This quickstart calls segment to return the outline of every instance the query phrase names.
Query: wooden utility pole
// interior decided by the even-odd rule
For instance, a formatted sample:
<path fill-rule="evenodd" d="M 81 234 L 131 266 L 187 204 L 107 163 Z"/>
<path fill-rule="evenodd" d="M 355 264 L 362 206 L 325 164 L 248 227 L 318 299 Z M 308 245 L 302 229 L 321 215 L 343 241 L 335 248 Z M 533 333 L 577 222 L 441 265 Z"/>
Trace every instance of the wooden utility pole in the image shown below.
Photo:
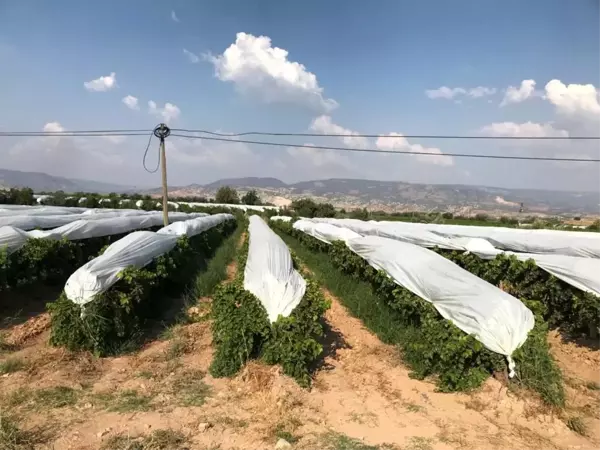
<path fill-rule="evenodd" d="M 168 210 L 168 199 L 167 176 L 166 158 L 165 145 L 165 138 L 170 135 L 170 130 L 163 122 L 154 129 L 154 135 L 160 139 L 160 156 L 162 180 L 163 206 L 163 216 L 164 226 L 169 225 Z"/>

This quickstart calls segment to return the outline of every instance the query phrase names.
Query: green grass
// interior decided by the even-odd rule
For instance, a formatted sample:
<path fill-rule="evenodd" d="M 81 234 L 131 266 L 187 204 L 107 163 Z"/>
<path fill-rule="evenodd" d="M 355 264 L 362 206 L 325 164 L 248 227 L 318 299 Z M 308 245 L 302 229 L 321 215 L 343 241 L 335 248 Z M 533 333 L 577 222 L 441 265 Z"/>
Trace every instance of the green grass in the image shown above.
<path fill-rule="evenodd" d="M 236 229 L 219 247 L 208 263 L 206 270 L 200 273 L 197 277 L 194 283 L 193 292 L 195 299 L 212 295 L 216 286 L 227 278 L 227 267 L 233 260 L 237 252 L 237 245 L 244 230 L 244 224 L 238 220 L 238 225 Z"/>
<path fill-rule="evenodd" d="M 316 281 L 327 288 L 333 295 L 340 299 L 352 315 L 360 319 L 364 325 L 376 334 L 381 341 L 394 345 L 399 345 L 411 336 L 411 334 L 419 330 L 398 326 L 400 321 L 397 314 L 390 308 L 374 293 L 370 284 L 352 277 L 339 271 L 332 263 L 329 256 L 325 253 L 313 252 L 301 245 L 299 241 L 280 232 L 280 235 L 286 243 L 311 270 Z"/>
<path fill-rule="evenodd" d="M 98 402 L 101 406 L 109 411 L 121 413 L 139 411 L 147 411 L 151 409 L 152 396 L 141 395 L 135 390 L 130 389 L 115 393 L 99 393 L 94 396 L 94 400 Z"/>
<path fill-rule="evenodd" d="M 0 375 L 2 375 L 17 372 L 25 369 L 27 366 L 23 360 L 19 358 L 10 358 L 0 362 Z"/>
<path fill-rule="evenodd" d="M 210 387 L 203 381 L 204 373 L 200 371 L 189 370 L 179 374 L 175 379 L 172 385 L 173 393 L 179 401 L 182 406 L 202 406 L 211 392 Z"/>
<path fill-rule="evenodd" d="M 54 387 L 37 390 L 34 395 L 35 407 L 39 410 L 64 407 L 74 405 L 77 401 L 77 392 L 72 388 L 64 386 L 56 386 Z"/>

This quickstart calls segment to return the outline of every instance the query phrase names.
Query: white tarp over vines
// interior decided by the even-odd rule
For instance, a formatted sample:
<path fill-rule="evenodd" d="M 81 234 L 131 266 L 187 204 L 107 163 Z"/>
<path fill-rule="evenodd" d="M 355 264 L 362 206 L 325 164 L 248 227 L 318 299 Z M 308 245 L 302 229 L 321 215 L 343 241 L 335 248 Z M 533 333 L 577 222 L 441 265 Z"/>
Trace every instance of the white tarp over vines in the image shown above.
<path fill-rule="evenodd" d="M 293 263 L 288 247 L 280 237 L 272 231 L 266 223 L 259 217 L 254 215 L 249 218 L 249 242 L 248 255 L 244 275 L 244 288 L 256 296 L 264 307 L 268 315 L 270 322 L 276 321 L 279 316 L 287 317 L 300 302 L 306 291 L 306 282 L 294 268 Z"/>
<path fill-rule="evenodd" d="M 164 223 L 162 213 L 155 212 L 141 214 L 135 215 L 116 216 L 109 214 L 95 215 L 91 217 L 87 215 L 82 219 L 77 219 L 65 225 L 48 230 L 37 230 L 25 231 L 17 227 L 7 226 L 0 227 L 0 249 L 5 248 L 9 254 L 17 250 L 25 244 L 27 240 L 33 238 L 79 240 L 119 234 L 137 230 L 159 226 Z M 171 213 L 168 218 L 172 222 L 186 221 L 193 218 L 207 216 L 207 214 L 201 213 L 186 214 L 180 213 Z M 78 213 L 77 217 L 82 217 Z"/>
<path fill-rule="evenodd" d="M 95 296 L 105 291 L 118 281 L 120 272 L 131 266 L 138 268 L 144 267 L 157 257 L 173 249 L 181 235 L 173 233 L 162 233 L 160 229 L 157 233 L 146 231 L 137 231 L 130 234 L 110 245 L 103 254 L 90 261 L 75 271 L 67 280 L 64 290 L 67 297 L 76 304 L 84 305 L 93 300 Z M 185 222 L 209 223 L 215 226 L 227 220 L 231 220 L 232 215 L 220 215 L 219 220 L 214 220 L 209 216 L 192 219 Z M 190 224 L 186 228 L 186 235 L 192 237 L 207 229 L 201 225 Z"/>

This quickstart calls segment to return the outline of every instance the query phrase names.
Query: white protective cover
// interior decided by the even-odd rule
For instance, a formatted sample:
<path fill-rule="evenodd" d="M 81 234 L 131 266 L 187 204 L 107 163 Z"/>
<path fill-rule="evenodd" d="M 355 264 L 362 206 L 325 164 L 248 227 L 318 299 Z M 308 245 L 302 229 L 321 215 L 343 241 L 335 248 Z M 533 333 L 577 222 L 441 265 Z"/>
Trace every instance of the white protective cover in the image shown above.
<path fill-rule="evenodd" d="M 275 221 L 280 220 L 278 221 L 290 222 L 292 219 L 292 217 L 288 216 L 272 216 L 270 219 L 270 220 Z"/>
<path fill-rule="evenodd" d="M 230 214 L 216 214 L 214 215 L 207 215 L 201 220 L 191 220 L 174 223 L 157 231 L 160 234 L 169 234 L 179 236 L 185 235 L 190 236 L 194 236 L 215 226 L 227 220 L 231 220 L 235 217 Z"/>
<path fill-rule="evenodd" d="M 76 270 L 68 279 L 64 288 L 66 296 L 75 303 L 83 305 L 93 300 L 96 295 L 105 291 L 118 281 L 120 272 L 130 266 L 140 268 L 146 266 L 155 258 L 173 249 L 180 235 L 173 233 L 161 233 L 164 228 L 157 232 L 141 231 L 135 232 L 128 235 L 109 246 L 104 253 Z M 185 222 L 208 222 L 214 226 L 230 218 L 221 216 L 217 222 L 209 217 L 200 217 Z M 187 235 L 191 237 L 207 229 L 195 224 L 191 224 L 186 229 Z"/>
<path fill-rule="evenodd" d="M 0 228 L 0 250 L 6 249 L 7 253 L 9 254 L 20 248 L 29 238 L 28 233 L 20 229 L 13 227 L 5 226 Z"/>
<path fill-rule="evenodd" d="M 431 302 L 441 315 L 452 322 L 465 333 L 474 335 L 483 345 L 492 351 L 505 355 L 509 363 L 510 375 L 514 376 L 514 362 L 511 357 L 512 353 L 524 343 L 529 331 L 534 327 L 534 315 L 521 301 L 463 269 L 447 259 L 425 248 L 391 239 L 373 236 L 350 240 L 346 243 L 350 249 L 368 261 L 370 265 L 377 269 L 383 270 L 397 283 L 427 301 Z"/>
<path fill-rule="evenodd" d="M 595 240 L 600 239 L 596 233 L 568 232 L 553 230 L 516 230 L 508 228 L 439 225 L 397 222 L 365 222 L 353 219 L 324 219 L 330 222 L 360 232 L 365 235 L 376 235 L 395 239 L 425 247 L 436 246 L 447 249 L 465 250 L 486 259 L 491 259 L 500 253 L 515 255 L 521 262 L 532 258 L 539 267 L 567 283 L 586 292 L 600 295 L 600 259 L 592 257 L 570 256 L 561 253 L 591 255 Z M 495 237 L 495 241 L 502 241 L 505 246 L 541 250 L 541 253 L 520 253 L 509 251 L 504 252 L 496 248 L 488 239 L 470 236 L 485 235 Z M 567 248 L 558 246 L 567 239 L 576 239 L 580 247 Z M 556 254 L 544 254 L 552 248 L 560 253 Z M 549 245 L 540 247 L 541 240 Z M 430 227 L 432 231 L 423 228 Z M 535 236 L 541 236 L 540 240 Z"/>
<path fill-rule="evenodd" d="M 553 254 L 593 258 L 600 258 L 600 234 L 591 232 L 579 232 L 552 230 L 527 230 L 510 228 L 456 225 L 414 223 L 397 221 L 367 222 L 354 219 L 339 219 L 319 218 L 312 221 L 329 223 L 351 229 L 363 235 L 377 235 L 401 240 L 428 247 L 436 245 L 442 248 L 453 248 L 451 243 L 454 238 L 482 238 L 490 242 L 495 248 L 524 253 Z M 439 242 L 436 241 L 435 235 L 439 236 Z"/>
<path fill-rule="evenodd" d="M 503 252 L 495 248 L 488 242 L 482 239 L 469 239 L 465 246 L 468 251 L 484 259 L 492 259 L 501 253 L 514 256 L 520 260 L 525 261 L 531 259 L 535 262 L 537 266 L 567 283 L 583 291 L 600 296 L 600 259 L 560 255 L 551 255 L 527 253 Z"/>
<path fill-rule="evenodd" d="M 270 229 L 266 223 L 259 217 L 254 215 L 249 218 L 249 243 L 248 256 L 244 273 L 244 288 L 256 296 L 264 307 L 271 323 L 276 321 L 280 315 L 287 317 L 300 302 L 306 291 L 306 282 L 302 277 L 293 267 L 293 262 L 288 248 L 282 239 Z"/>
<path fill-rule="evenodd" d="M 315 223 L 309 220 L 303 220 L 305 219 L 296 221 L 293 225 L 293 228 L 297 229 L 323 242 L 330 244 L 334 241 L 340 240 L 345 242 L 349 240 L 349 239 L 360 238 L 361 235 L 347 228 L 340 227 L 326 223 Z"/>
<path fill-rule="evenodd" d="M 54 229 L 25 231 L 16 227 L 8 226 L 0 227 L 0 249 L 6 246 L 8 254 L 12 253 L 24 245 L 27 239 L 34 238 L 54 239 L 59 240 L 65 238 L 69 240 L 78 240 L 125 233 L 135 230 L 159 226 L 163 223 L 162 213 L 140 213 L 135 216 L 127 215 L 123 217 L 113 217 L 113 214 L 95 215 L 90 218 L 87 214 L 84 219 L 79 219 Z M 207 216 L 203 213 L 185 214 L 179 213 L 173 213 L 169 215 L 170 222 L 176 222 Z"/>

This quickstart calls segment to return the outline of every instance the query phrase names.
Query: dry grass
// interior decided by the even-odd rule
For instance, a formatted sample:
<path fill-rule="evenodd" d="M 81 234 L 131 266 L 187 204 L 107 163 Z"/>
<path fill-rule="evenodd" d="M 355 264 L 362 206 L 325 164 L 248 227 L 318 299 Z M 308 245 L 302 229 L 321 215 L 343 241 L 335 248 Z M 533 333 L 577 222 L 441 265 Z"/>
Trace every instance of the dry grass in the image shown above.
<path fill-rule="evenodd" d="M 8 358 L 0 363 L 0 375 L 12 373 L 24 370 L 27 368 L 27 364 L 20 358 Z"/>
<path fill-rule="evenodd" d="M 181 446 L 188 441 L 188 437 L 181 432 L 170 429 L 159 429 L 146 436 L 131 436 L 123 434 L 112 436 L 102 445 L 101 450 L 174 450 L 184 448 Z"/>
<path fill-rule="evenodd" d="M 172 384 L 173 394 L 177 399 L 181 406 L 202 406 L 211 392 L 210 388 L 203 380 L 205 375 L 202 371 L 189 370 L 179 374 L 178 374 Z"/>

